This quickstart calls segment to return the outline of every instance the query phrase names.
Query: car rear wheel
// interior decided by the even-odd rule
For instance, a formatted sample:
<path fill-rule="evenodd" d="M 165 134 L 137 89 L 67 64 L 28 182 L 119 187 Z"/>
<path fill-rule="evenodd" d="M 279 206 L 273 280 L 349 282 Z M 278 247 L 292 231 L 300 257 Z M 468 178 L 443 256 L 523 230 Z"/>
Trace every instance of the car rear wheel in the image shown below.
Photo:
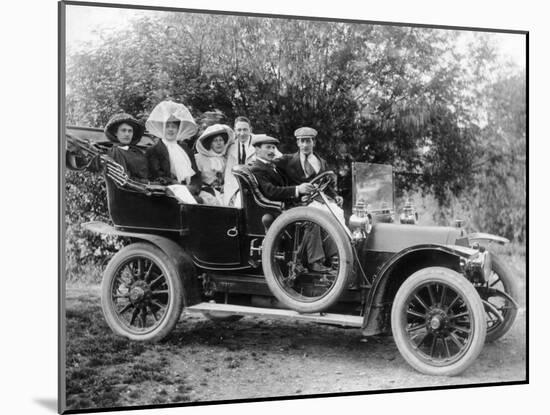
<path fill-rule="evenodd" d="M 458 375 L 469 367 L 475 360 L 483 348 L 487 328 L 483 304 L 476 290 L 470 282 L 453 270 L 439 267 L 429 267 L 412 274 L 402 285 L 395 296 L 392 308 L 391 317 L 392 332 L 397 346 L 402 356 L 413 368 L 425 374 L 448 376 Z"/>
<path fill-rule="evenodd" d="M 353 263 L 351 244 L 339 221 L 328 212 L 320 209 L 308 207 L 297 207 L 284 212 L 272 223 L 263 241 L 262 256 L 262 266 L 267 283 L 274 296 L 288 308 L 305 313 L 321 312 L 337 302 L 348 285 Z M 308 261 L 314 251 L 321 256 L 316 268 Z M 313 249 L 313 245 L 319 248 L 318 242 L 322 242 L 322 249 Z"/>
<path fill-rule="evenodd" d="M 158 341 L 167 336 L 175 326 L 181 314 L 183 305 L 182 284 L 175 266 L 167 255 L 158 248 L 148 243 L 133 243 L 120 250 L 110 261 L 105 270 L 102 283 L 102 307 L 105 318 L 109 326 L 115 333 L 133 340 L 144 341 Z"/>

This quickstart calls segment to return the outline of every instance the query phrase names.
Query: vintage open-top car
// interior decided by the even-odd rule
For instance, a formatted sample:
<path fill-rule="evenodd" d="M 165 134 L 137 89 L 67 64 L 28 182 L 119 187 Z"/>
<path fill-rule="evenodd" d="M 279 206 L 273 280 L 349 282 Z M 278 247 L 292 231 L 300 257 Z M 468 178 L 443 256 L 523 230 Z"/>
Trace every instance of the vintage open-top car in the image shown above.
<path fill-rule="evenodd" d="M 323 192 L 336 178 L 332 172 L 323 173 L 312 181 L 318 190 L 299 205 L 289 206 L 267 199 L 262 193 L 254 176 L 245 165 L 234 168 L 242 196 L 242 208 L 183 203 L 163 186 L 133 182 L 114 161 L 102 154 L 111 224 L 96 222 L 84 224 L 89 231 L 129 238 L 131 242 L 112 257 L 104 272 L 102 287 L 102 306 L 106 320 L 114 332 L 135 340 L 160 340 L 169 334 L 178 321 L 184 308 L 187 312 L 200 312 L 213 319 L 236 320 L 245 315 L 261 315 L 291 318 L 359 328 L 365 337 L 391 332 L 402 355 L 409 364 L 421 372 L 434 375 L 455 375 L 461 373 L 476 359 L 485 342 L 499 339 L 509 330 L 517 314 L 517 290 L 513 276 L 500 258 L 490 253 L 483 241 L 505 242 L 504 238 L 483 234 L 466 234 L 463 228 L 414 226 L 376 221 L 369 207 L 393 195 L 392 167 L 356 163 L 353 170 L 366 172 L 359 181 L 354 179 L 354 211 L 345 224 L 335 213 Z M 319 227 L 323 240 L 331 240 L 337 251 L 325 260 L 327 271 L 311 272 L 304 259 L 305 234 Z M 97 143 L 99 131 L 69 127 L 67 137 L 73 148 L 84 148 L 82 137 L 92 137 L 89 141 L 96 150 L 107 144 Z M 324 208 L 313 208 L 310 204 L 314 198 Z"/>

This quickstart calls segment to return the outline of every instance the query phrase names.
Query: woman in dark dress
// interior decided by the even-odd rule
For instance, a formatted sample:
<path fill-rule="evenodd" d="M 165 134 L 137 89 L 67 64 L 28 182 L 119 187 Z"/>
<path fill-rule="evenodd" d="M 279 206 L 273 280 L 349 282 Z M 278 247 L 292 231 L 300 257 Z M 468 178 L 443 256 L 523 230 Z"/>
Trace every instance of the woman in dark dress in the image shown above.
<path fill-rule="evenodd" d="M 113 144 L 107 154 L 124 168 L 130 178 L 139 181 L 147 181 L 149 176 L 148 171 L 147 160 L 144 153 L 137 145 L 141 138 L 144 132 L 144 126 L 129 114 L 123 113 L 113 115 L 105 127 L 104 132 L 106 136 Z"/>

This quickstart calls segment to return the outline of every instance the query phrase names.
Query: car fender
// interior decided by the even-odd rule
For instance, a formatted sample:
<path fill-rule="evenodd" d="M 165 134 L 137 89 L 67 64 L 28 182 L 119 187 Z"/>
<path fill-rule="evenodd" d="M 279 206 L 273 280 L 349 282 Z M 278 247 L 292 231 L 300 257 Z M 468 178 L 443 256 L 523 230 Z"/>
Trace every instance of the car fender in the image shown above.
<path fill-rule="evenodd" d="M 423 244 L 406 248 L 396 253 L 380 267 L 374 278 L 365 303 L 364 316 L 362 329 L 364 336 L 373 335 L 388 331 L 389 315 L 394 296 L 401 284 L 411 275 L 418 270 L 430 266 L 444 266 L 459 271 L 460 258 L 468 258 L 476 253 L 476 250 L 462 246 L 452 245 Z"/>
<path fill-rule="evenodd" d="M 476 242 L 480 243 L 487 242 L 495 242 L 499 244 L 504 245 L 510 242 L 508 239 L 503 237 L 486 233 L 471 233 L 467 235 L 468 240 L 470 244 L 471 245 Z"/>
<path fill-rule="evenodd" d="M 99 221 L 85 222 L 81 225 L 88 231 L 101 234 L 118 236 L 147 241 L 160 249 L 173 261 L 182 282 L 184 295 L 183 294 L 184 308 L 201 302 L 198 280 L 196 277 L 196 270 L 191 258 L 180 245 L 168 238 L 152 234 L 121 231 L 110 225 Z"/>

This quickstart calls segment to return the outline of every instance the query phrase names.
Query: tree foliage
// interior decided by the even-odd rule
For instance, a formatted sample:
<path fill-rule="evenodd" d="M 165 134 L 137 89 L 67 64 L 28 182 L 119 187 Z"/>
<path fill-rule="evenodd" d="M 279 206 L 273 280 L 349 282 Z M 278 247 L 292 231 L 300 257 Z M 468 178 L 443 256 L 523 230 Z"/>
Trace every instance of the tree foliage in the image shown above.
<path fill-rule="evenodd" d="M 335 23 L 288 19 L 179 13 L 164 13 L 135 20 L 126 30 L 106 33 L 98 47 L 69 54 L 67 73 L 67 123 L 102 127 L 113 113 L 122 110 L 144 119 L 158 102 L 168 97 L 186 104 L 197 119 L 209 111 L 219 110 L 230 120 L 241 114 L 252 119 L 254 131 L 268 133 L 281 139 L 281 151 L 296 151 L 293 130 L 305 124 L 319 130 L 318 150 L 336 169 L 344 199 L 350 201 L 351 161 L 363 161 L 392 164 L 399 173 L 395 176 L 400 193 L 419 190 L 433 194 L 442 206 L 448 206 L 454 198 L 464 198 L 474 209 L 476 227 L 521 239 L 525 230 L 525 165 L 525 95 L 524 74 L 491 82 L 496 66 L 494 51 L 486 37 L 480 35 L 467 47 L 458 47 L 457 31 L 365 24 Z M 502 197 L 513 191 L 515 197 Z M 512 88 L 516 96 L 507 94 Z"/>
<path fill-rule="evenodd" d="M 96 221 L 109 222 L 107 210 L 107 201 L 104 180 L 100 175 L 77 171 L 66 171 L 65 200 L 66 204 L 65 221 L 66 248 L 67 256 L 65 273 L 69 279 L 77 274 L 88 264 L 95 264 L 100 263 L 121 248 L 122 244 L 119 238 L 105 235 L 99 235 L 88 232 L 82 227 L 83 222 Z"/>
<path fill-rule="evenodd" d="M 526 80 L 525 73 L 505 77 L 485 89 L 488 108 L 488 122 L 481 132 L 481 138 L 484 142 L 479 166 L 475 169 L 477 186 L 470 199 L 476 213 L 473 217 L 476 225 L 480 229 L 503 234 L 510 238 L 524 242 L 526 235 L 526 154 Z"/>

